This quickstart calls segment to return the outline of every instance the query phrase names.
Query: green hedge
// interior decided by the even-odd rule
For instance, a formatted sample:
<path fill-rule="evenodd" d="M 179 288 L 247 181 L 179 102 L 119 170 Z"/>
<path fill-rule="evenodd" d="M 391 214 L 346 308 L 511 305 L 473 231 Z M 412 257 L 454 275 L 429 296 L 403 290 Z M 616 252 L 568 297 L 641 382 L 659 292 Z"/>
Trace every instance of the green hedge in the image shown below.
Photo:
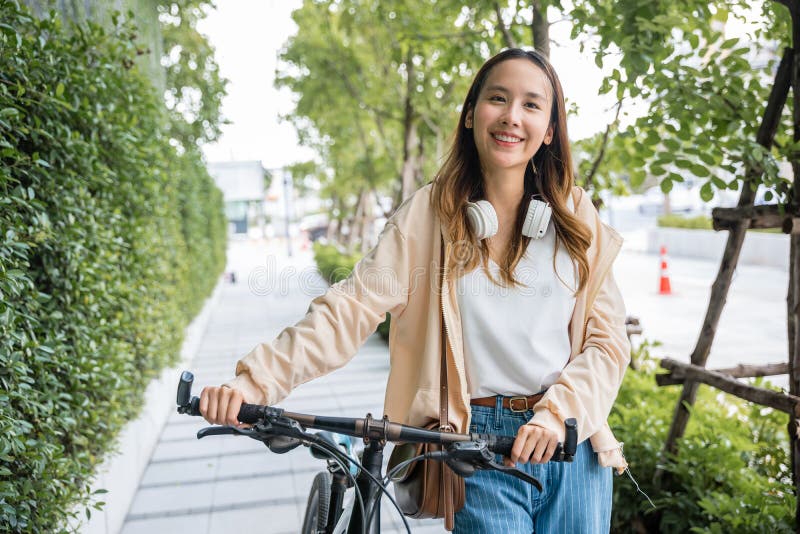
<path fill-rule="evenodd" d="M 66 31 L 56 17 L 35 20 L 9 0 L 0 0 L 0 189 L 0 460 L 0 531 L 45 532 L 64 530 L 69 511 L 86 502 L 94 469 L 113 446 L 114 436 L 141 406 L 144 387 L 166 365 L 176 361 L 185 328 L 215 284 L 225 262 L 225 226 L 222 199 L 196 152 L 177 153 L 166 136 L 166 110 L 151 83 L 133 66 L 137 51 L 132 28 L 119 26 L 108 32 L 90 23 Z"/>
<path fill-rule="evenodd" d="M 318 270 L 323 277 L 329 284 L 333 284 L 348 277 L 352 271 L 356 263 L 361 259 L 361 255 L 357 254 L 348 254 L 341 251 L 335 245 L 316 242 L 313 245 L 314 257 Z M 384 340 L 388 341 L 390 325 L 390 315 L 387 314 L 386 320 L 378 326 L 377 331 Z"/>
<path fill-rule="evenodd" d="M 690 229 L 713 229 L 711 217 L 703 215 L 689 217 L 673 214 L 668 215 L 662 215 L 657 218 L 657 225 L 661 227 L 666 227 Z"/>
<path fill-rule="evenodd" d="M 612 532 L 719 533 L 794 533 L 795 498 L 791 479 L 786 414 L 743 401 L 702 385 L 684 437 L 680 442 L 678 456 L 660 459 L 661 453 L 680 391 L 680 386 L 659 387 L 655 384 L 654 361 L 644 360 L 639 371 L 629 370 L 610 418 L 610 423 L 618 439 L 625 443 L 624 451 L 634 477 L 657 506 L 654 510 L 626 475 L 615 479 Z M 667 474 L 660 489 L 655 488 L 653 478 L 657 465 L 664 465 Z"/>
<path fill-rule="evenodd" d="M 657 225 L 660 227 L 665 227 L 691 229 L 702 229 L 713 230 L 713 223 L 711 217 L 702 215 L 689 217 L 673 214 L 668 215 L 662 215 L 657 218 Z M 782 233 L 781 229 L 777 228 L 771 228 L 769 229 L 750 229 L 747 231 L 766 233 Z"/>

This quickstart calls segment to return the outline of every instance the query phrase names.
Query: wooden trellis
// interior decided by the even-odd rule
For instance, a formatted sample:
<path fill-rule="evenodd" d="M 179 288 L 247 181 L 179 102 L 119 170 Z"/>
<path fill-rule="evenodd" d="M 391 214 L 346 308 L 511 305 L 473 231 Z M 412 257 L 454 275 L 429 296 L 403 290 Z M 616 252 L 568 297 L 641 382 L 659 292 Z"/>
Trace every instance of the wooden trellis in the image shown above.
<path fill-rule="evenodd" d="M 800 357 L 800 216 L 800 159 L 795 154 L 791 160 L 794 178 L 788 205 L 754 206 L 755 189 L 761 170 L 754 168 L 747 169 L 740 197 L 736 208 L 717 208 L 712 211 L 715 230 L 727 230 L 729 234 L 717 276 L 712 288 L 707 313 L 689 364 L 669 359 L 662 360 L 661 366 L 671 372 L 656 377 L 660 386 L 683 384 L 664 450 L 677 454 L 677 441 L 683 435 L 690 415 L 687 406 L 694 403 L 699 384 L 703 383 L 746 400 L 782 411 L 789 415 L 788 433 L 790 438 L 792 471 L 796 494 L 800 496 Z M 727 296 L 746 232 L 750 228 L 778 228 L 790 235 L 789 284 L 787 298 L 788 362 L 763 365 L 739 365 L 733 368 L 709 370 L 705 366 Z M 800 53 L 793 52 L 800 46 L 800 0 L 776 0 L 788 7 L 791 14 L 793 47 L 784 51 L 758 133 L 756 141 L 767 150 L 771 149 L 782 111 L 787 101 L 790 86 L 793 87 L 793 114 L 794 142 L 800 141 Z M 789 374 L 789 393 L 779 393 L 740 382 L 736 378 L 779 375 Z M 796 531 L 800 534 L 800 497 L 796 511 Z"/>

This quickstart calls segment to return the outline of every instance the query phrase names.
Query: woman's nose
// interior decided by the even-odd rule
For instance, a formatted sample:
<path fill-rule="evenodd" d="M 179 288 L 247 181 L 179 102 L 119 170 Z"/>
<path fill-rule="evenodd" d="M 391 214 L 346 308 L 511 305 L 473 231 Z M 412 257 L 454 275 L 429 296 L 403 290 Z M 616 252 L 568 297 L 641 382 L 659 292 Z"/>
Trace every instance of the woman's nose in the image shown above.
<path fill-rule="evenodd" d="M 507 107 L 505 112 L 502 118 L 502 122 L 505 124 L 514 125 L 518 125 L 520 121 L 520 113 L 516 106 L 511 105 Z"/>

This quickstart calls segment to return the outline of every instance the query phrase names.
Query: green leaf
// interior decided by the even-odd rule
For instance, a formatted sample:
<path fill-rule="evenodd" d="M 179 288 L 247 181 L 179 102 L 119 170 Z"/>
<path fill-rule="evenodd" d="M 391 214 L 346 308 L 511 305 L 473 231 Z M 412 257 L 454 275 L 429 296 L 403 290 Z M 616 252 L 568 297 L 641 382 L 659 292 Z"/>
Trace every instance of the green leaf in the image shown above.
<path fill-rule="evenodd" d="M 700 193 L 701 198 L 704 202 L 708 202 L 712 200 L 714 195 L 714 192 L 711 186 L 711 182 L 706 182 L 701 186 Z"/>
<path fill-rule="evenodd" d="M 709 177 L 711 173 L 710 172 L 707 167 L 702 165 L 694 164 L 690 168 L 691 172 L 696 176 L 702 178 Z"/>
<path fill-rule="evenodd" d="M 734 37 L 734 38 L 727 39 L 721 43 L 720 47 L 723 49 L 728 49 L 732 48 L 739 43 L 739 39 L 738 37 Z"/>
<path fill-rule="evenodd" d="M 668 194 L 672 189 L 673 188 L 673 184 L 671 180 L 670 180 L 668 176 L 667 178 L 663 179 L 660 185 L 661 190 L 664 194 Z"/>
<path fill-rule="evenodd" d="M 59 82 L 56 87 L 55 93 L 56 97 L 60 98 L 63 94 L 65 89 L 64 84 Z"/>

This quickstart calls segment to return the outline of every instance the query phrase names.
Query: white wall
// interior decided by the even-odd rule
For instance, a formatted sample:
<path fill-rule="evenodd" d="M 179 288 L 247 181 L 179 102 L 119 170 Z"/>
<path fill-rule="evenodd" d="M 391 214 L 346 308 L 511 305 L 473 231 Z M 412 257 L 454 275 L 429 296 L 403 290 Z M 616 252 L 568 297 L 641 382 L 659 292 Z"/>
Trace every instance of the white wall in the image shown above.
<path fill-rule="evenodd" d="M 657 228 L 648 230 L 647 251 L 651 253 L 658 253 L 661 246 L 666 246 L 668 255 L 708 259 L 720 262 L 727 241 L 728 231 L 701 230 L 670 228 Z M 789 236 L 785 234 L 768 233 L 749 231 L 745 237 L 739 260 L 740 264 L 766 266 L 773 267 L 788 271 L 789 257 Z"/>

